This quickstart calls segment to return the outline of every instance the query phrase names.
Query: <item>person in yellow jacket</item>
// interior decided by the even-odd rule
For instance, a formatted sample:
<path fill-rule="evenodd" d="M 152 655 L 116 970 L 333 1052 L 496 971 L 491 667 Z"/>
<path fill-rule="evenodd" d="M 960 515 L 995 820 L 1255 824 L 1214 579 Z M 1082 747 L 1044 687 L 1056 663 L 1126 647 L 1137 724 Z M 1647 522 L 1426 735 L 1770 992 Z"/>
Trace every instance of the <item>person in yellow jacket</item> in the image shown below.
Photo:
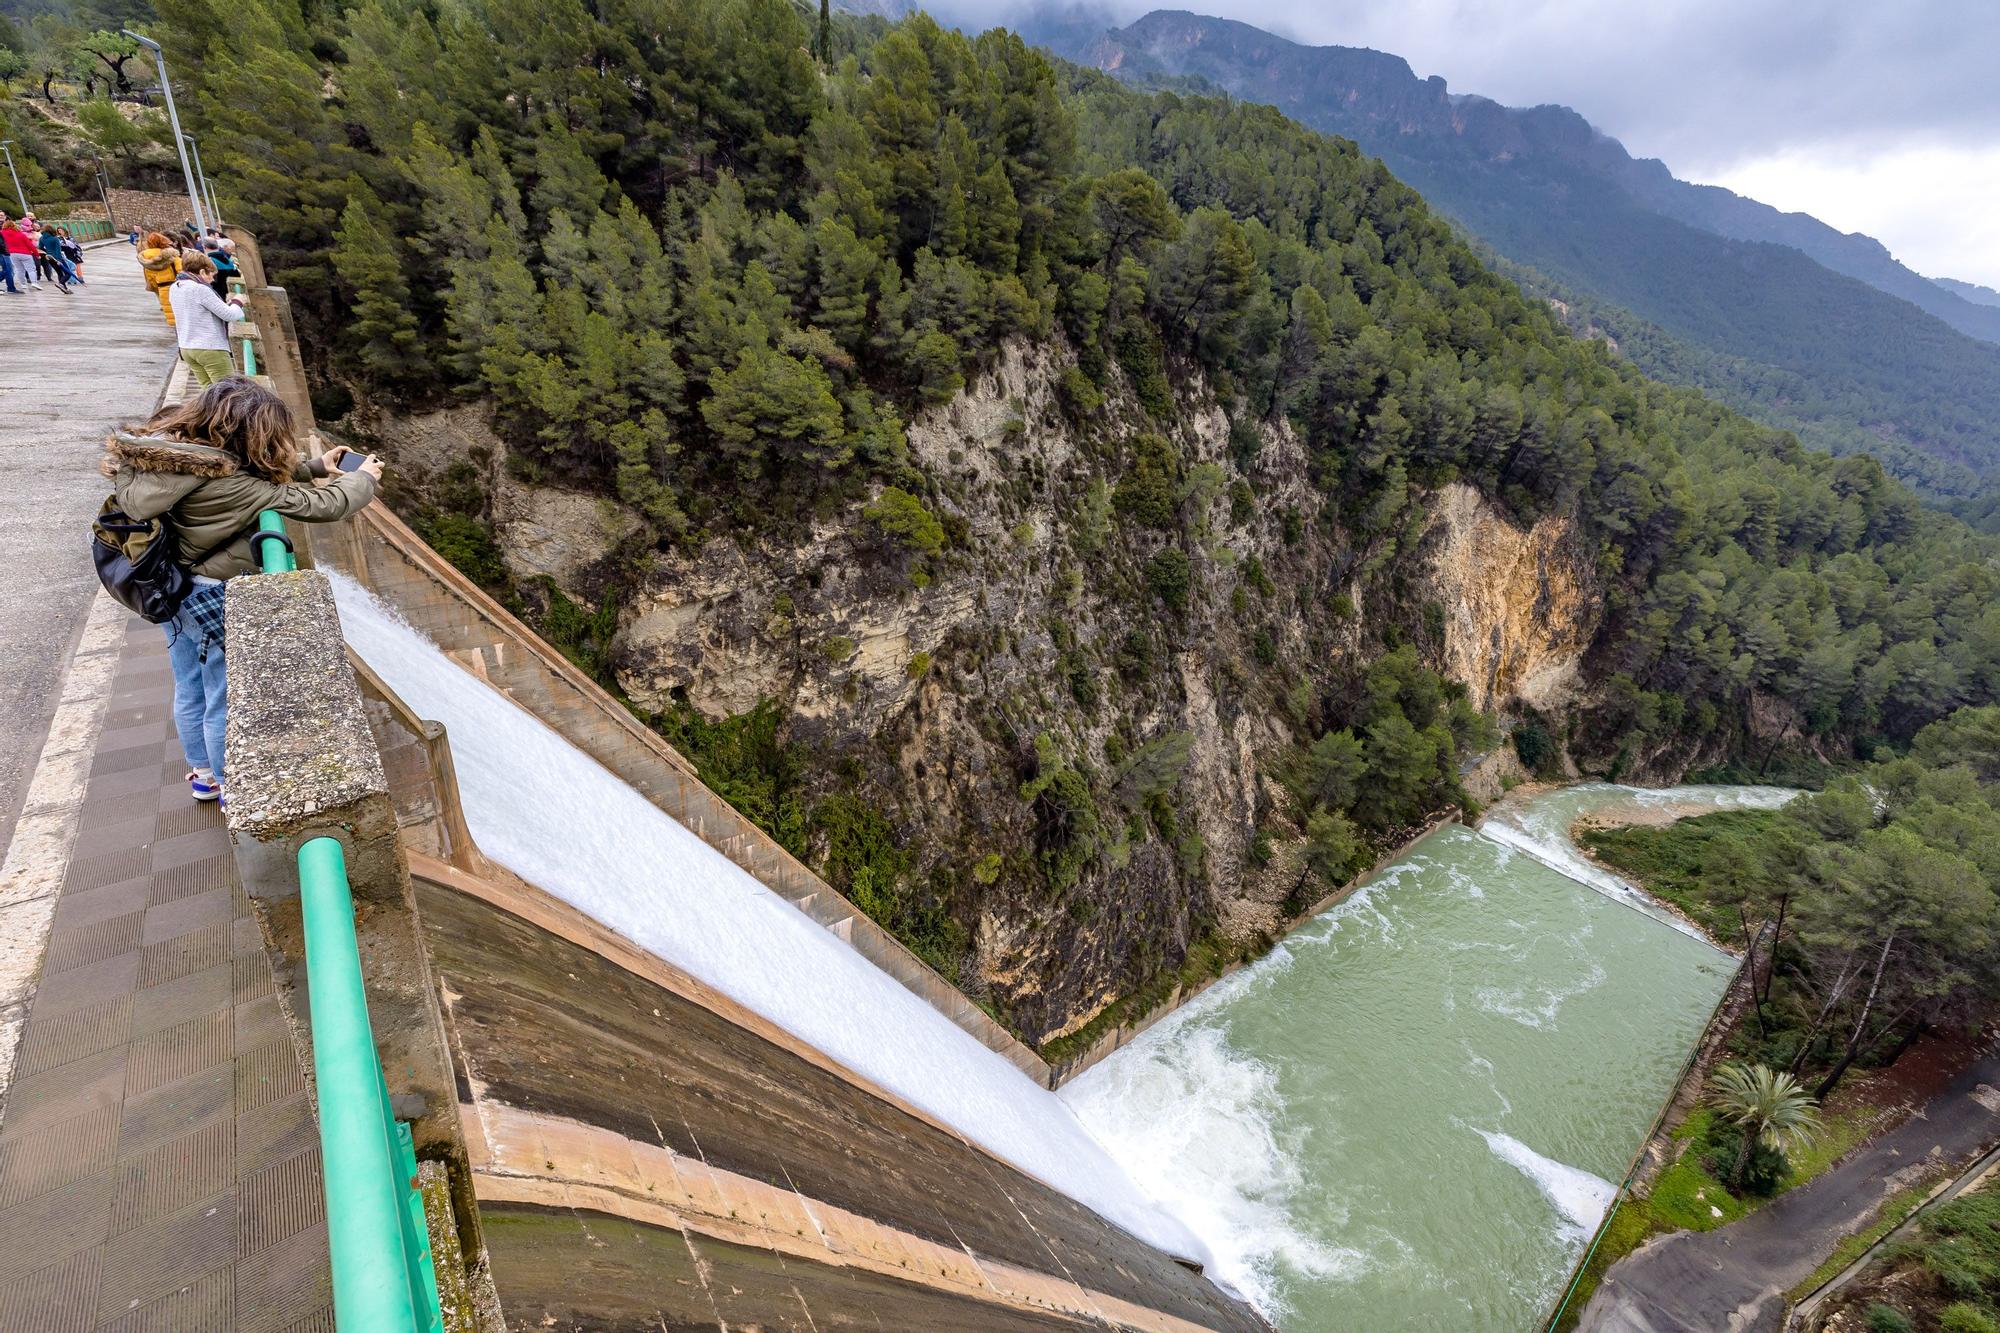
<path fill-rule="evenodd" d="M 157 231 L 146 236 L 145 245 L 138 253 L 144 279 L 159 301 L 168 325 L 173 328 L 175 319 L 170 297 L 179 269 L 179 253 L 169 238 Z"/>

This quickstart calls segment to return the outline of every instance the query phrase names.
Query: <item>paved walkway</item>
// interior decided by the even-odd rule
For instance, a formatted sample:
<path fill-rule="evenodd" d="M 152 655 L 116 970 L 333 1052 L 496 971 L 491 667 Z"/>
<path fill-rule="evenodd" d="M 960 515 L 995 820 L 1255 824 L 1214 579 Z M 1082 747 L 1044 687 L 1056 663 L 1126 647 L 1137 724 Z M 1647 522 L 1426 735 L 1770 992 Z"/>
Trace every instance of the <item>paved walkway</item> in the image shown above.
<path fill-rule="evenodd" d="M 60 1333 L 92 1329 L 295 1330 L 332 1329 L 317 1135 L 307 1087 L 275 995 L 272 972 L 217 810 L 189 800 L 170 719 L 170 685 L 162 631 L 119 613 L 110 618 L 116 664 L 78 815 L 73 852 L 55 904 L 41 972 L 0 1116 L 0 1329 Z"/>
<path fill-rule="evenodd" d="M 2000 1139 L 2000 1053 L 1989 1052 L 1909 1120 L 1842 1165 L 1735 1223 L 1704 1233 L 1677 1233 L 1650 1243 L 1613 1266 L 1586 1308 L 1579 1325 L 1581 1333 L 1747 1333 L 1781 1327 L 1787 1291 L 1811 1274 L 1844 1237 L 1864 1229 L 1886 1198 L 1940 1168 L 1955 1167 Z"/>
<path fill-rule="evenodd" d="M 153 295 L 145 289 L 132 247 L 119 244 L 88 249 L 85 263 L 88 285 L 65 297 L 50 286 L 44 295 L 9 296 L 0 286 L 0 461 L 0 569 L 8 570 L 9 588 L 0 598 L 0 849 L 4 849 L 61 683 L 61 675 L 97 585 L 86 556 L 84 528 L 109 488 L 93 469 L 108 425 L 147 416 L 161 388 L 175 346 Z"/>
<path fill-rule="evenodd" d="M 83 534 L 107 487 L 94 466 L 105 427 L 149 412 L 170 364 L 172 341 L 126 247 L 93 251 L 91 286 L 73 295 L 1 297 L 0 405 L 0 558 L 26 580 L 0 601 L 0 1162 L 0 1333 L 102 1330 L 332 1330 L 318 1139 L 308 1087 L 278 1003 L 269 961 L 217 809 L 190 801 L 173 727 L 165 635 L 97 593 Z"/>

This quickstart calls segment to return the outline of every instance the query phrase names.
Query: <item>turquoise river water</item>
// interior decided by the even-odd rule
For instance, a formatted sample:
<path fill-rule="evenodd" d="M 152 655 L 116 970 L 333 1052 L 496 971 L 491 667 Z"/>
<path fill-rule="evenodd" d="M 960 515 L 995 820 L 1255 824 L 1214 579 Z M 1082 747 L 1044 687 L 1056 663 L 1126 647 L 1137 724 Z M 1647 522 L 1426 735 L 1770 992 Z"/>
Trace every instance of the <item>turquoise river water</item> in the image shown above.
<path fill-rule="evenodd" d="M 1254 966 L 1227 979 L 1067 1086 L 1061 1095 L 1125 1168 L 1205 1240 L 1217 1256 L 1216 1274 L 1287 1330 L 1409 1329 L 1512 1333 L 1532 1328 L 1554 1298 L 1735 967 L 1735 962 L 1575 851 L 1565 830 L 1582 813 L 1674 805 L 1679 812 L 1781 802 L 1789 793 L 1767 788 L 1686 787 L 1652 792 L 1589 783 L 1502 805 L 1479 832 L 1455 825 L 1430 836 Z"/>

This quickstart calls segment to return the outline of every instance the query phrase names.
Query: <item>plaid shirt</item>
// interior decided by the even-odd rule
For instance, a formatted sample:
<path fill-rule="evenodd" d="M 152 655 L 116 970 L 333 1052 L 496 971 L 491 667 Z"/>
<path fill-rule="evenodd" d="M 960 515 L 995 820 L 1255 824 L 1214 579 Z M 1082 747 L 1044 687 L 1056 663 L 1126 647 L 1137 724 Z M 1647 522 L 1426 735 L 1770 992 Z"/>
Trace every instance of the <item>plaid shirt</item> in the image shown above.
<path fill-rule="evenodd" d="M 189 633 L 198 636 L 202 660 L 212 644 L 220 648 L 224 642 L 225 628 L 225 584 L 220 582 L 196 584 L 184 598 L 173 623 L 177 633 Z"/>

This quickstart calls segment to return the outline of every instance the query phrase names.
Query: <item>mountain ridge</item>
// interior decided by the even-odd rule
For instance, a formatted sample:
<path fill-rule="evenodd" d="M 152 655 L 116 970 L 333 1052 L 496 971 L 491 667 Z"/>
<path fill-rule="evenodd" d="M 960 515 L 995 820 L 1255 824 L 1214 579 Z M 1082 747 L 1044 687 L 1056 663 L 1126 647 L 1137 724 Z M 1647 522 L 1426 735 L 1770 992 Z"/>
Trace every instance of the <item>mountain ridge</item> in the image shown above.
<path fill-rule="evenodd" d="M 1680 179 L 1661 159 L 1637 156 L 1575 109 L 1555 102 L 1513 107 L 1479 93 L 1453 93 L 1442 75 L 1418 76 L 1405 57 L 1364 47 L 1304 45 L 1236 20 L 1166 9 L 1151 11 L 1124 28 L 1105 33 L 1072 57 L 1118 74 L 1135 41 L 1162 73 L 1187 73 L 1187 69 L 1168 69 L 1160 44 L 1191 22 L 1210 32 L 1270 44 L 1260 55 L 1267 62 L 1282 60 L 1293 52 L 1308 53 L 1323 73 L 1368 73 L 1372 87 L 1355 82 L 1349 91 L 1383 97 L 1386 79 L 1406 80 L 1411 95 L 1393 99 L 1394 112 L 1425 112 L 1433 132 L 1447 122 L 1468 144 L 1504 161 L 1531 152 L 1550 153 L 1600 172 L 1667 217 L 1732 240 L 1774 243 L 1796 249 L 1828 268 L 1910 302 L 1968 336 L 2000 345 L 2000 307 L 1974 301 L 1949 279 L 1934 281 L 1902 265 L 1881 241 L 1862 232 L 1842 232 L 1807 212 L 1783 210 L 1723 187 Z M 1420 132 L 1427 121 L 1376 113 L 1372 119 L 1389 121 L 1404 133 Z M 1294 105 L 1308 102 L 1303 85 L 1295 85 Z M 1285 110 L 1288 102 L 1260 97 Z"/>
<path fill-rule="evenodd" d="M 1964 334 L 1911 301 L 1826 265 L 1791 244 L 1721 234 L 1677 217 L 1645 196 L 1667 193 L 1676 212 L 1707 211 L 1745 232 L 1770 231 L 1784 215 L 1752 201 L 1731 205 L 1718 189 L 1675 182 L 1663 163 L 1638 159 L 1567 106 L 1511 108 L 1476 94 L 1452 94 L 1442 77 L 1418 78 L 1402 56 L 1359 48 L 1305 47 L 1239 22 L 1157 10 L 1128 26 L 1069 43 L 1072 57 L 1127 82 L 1185 91 L 1210 90 L 1271 106 L 1313 129 L 1351 139 L 1497 255 L 1671 335 L 1679 349 L 1655 343 L 1646 371 L 1695 387 L 1831 453 L 1873 453 L 1935 501 L 1968 513 L 2000 472 L 2000 346 Z M 1919 275 L 1900 270 L 1925 290 L 1977 310 Z M 1070 13 L 1061 25 L 1074 36 L 1084 26 Z M 1885 251 L 1864 236 L 1856 253 Z"/>

